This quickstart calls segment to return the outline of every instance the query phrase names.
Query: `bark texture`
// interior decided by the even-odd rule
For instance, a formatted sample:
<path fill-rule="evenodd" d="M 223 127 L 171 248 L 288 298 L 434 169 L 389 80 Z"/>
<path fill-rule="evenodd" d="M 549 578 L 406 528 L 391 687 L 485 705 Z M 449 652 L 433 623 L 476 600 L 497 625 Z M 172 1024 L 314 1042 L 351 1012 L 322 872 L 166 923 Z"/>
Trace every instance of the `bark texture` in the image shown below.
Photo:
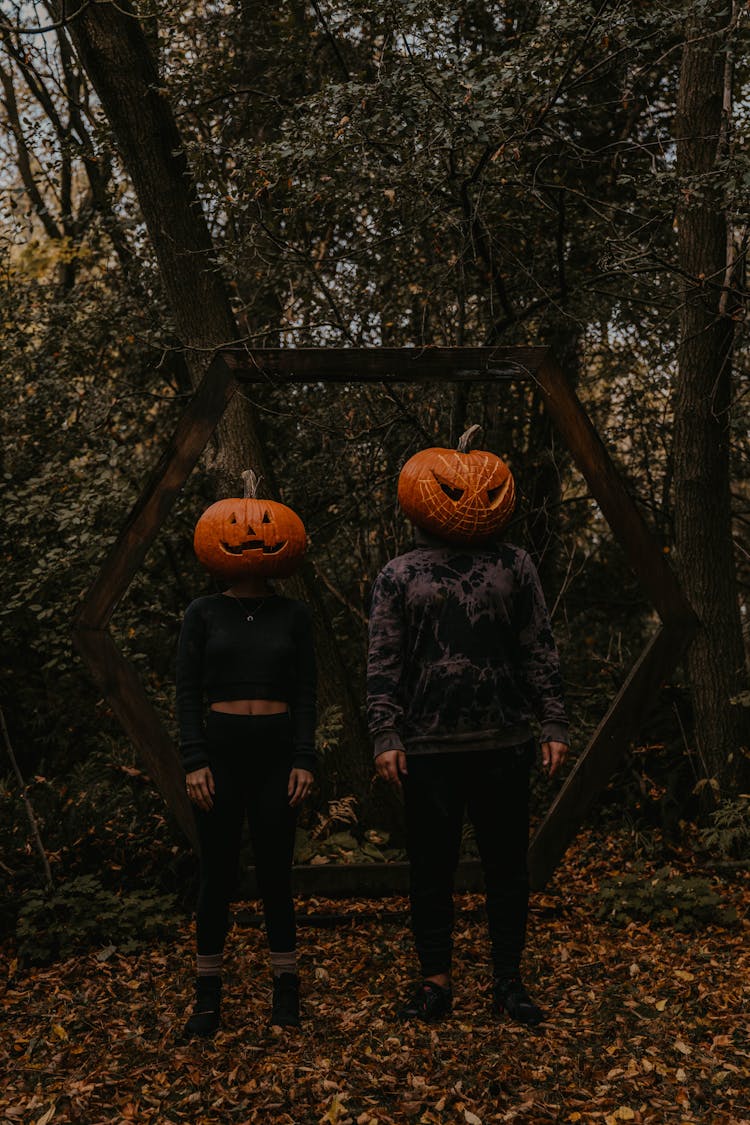
<path fill-rule="evenodd" d="M 211 237 L 189 168 L 176 122 L 142 23 L 127 1 L 80 6 L 67 26 L 72 40 L 110 123 L 122 159 L 134 186 L 159 266 L 159 270 L 194 387 L 208 367 L 213 349 L 237 339 L 239 334 L 225 286 L 215 260 Z M 367 793 L 372 767 L 362 712 L 349 686 L 312 566 L 306 567 L 302 575 L 285 583 L 285 592 L 308 601 L 314 614 L 320 684 L 319 695 L 321 710 L 333 704 L 343 708 L 345 739 L 334 761 L 339 791 Z M 264 478 L 264 491 L 277 496 L 273 472 L 258 436 L 256 412 L 238 395 L 224 413 L 210 467 L 217 475 L 219 489 L 226 495 L 240 488 L 241 471 L 251 466 Z M 57 19 L 64 17 L 64 4 L 52 2 L 49 6 Z"/>
<path fill-rule="evenodd" d="M 725 154 L 727 126 L 723 108 L 727 80 L 726 51 L 730 29 L 726 3 L 714 0 L 689 19 L 681 66 L 676 127 L 678 182 L 678 251 L 682 283 L 678 372 L 674 409 L 674 502 L 676 561 L 683 586 L 703 626 L 688 652 L 687 665 L 694 707 L 695 740 L 708 777 L 716 777 L 723 793 L 747 780 L 747 733 L 743 709 L 730 702 L 748 683 L 739 609 L 733 546 L 730 486 L 730 425 L 734 323 L 726 286 L 732 280 L 727 260 L 727 218 L 721 197 L 719 165 Z"/>

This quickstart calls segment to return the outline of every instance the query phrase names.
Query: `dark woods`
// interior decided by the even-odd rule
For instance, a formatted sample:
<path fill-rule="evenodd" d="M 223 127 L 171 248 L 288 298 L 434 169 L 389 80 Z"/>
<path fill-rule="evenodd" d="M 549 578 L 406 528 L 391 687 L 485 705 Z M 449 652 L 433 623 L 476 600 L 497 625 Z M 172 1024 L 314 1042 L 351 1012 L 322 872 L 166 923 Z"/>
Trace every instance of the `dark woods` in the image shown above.
<path fill-rule="evenodd" d="M 174 894 L 187 903 L 190 861 L 136 757 L 70 650 L 71 617 L 217 345 L 236 339 L 257 346 L 551 346 L 580 395 L 705 627 L 685 666 L 667 683 L 594 816 L 631 833 L 639 848 L 673 848 L 700 821 L 693 844 L 732 863 L 748 855 L 746 619 L 749 498 L 745 258 L 747 246 L 746 58 L 740 48 L 741 6 L 563 2 L 534 4 L 414 3 L 332 5 L 89 6 L 67 24 L 60 4 L 35 13 L 47 33 L 33 34 L 27 7 L 5 4 L 1 47 L 2 125 L 3 506 L 5 579 L 2 706 L 56 886 L 69 905 L 96 897 L 115 934 L 123 896 L 147 884 L 155 900 L 138 908 L 158 926 Z M 300 595 L 318 601 L 327 653 L 321 743 L 328 770 L 300 835 L 299 860 L 365 861 L 400 857 L 398 810 L 372 781 L 361 710 L 369 585 L 385 560 L 408 545 L 410 533 L 394 502 L 397 470 L 418 447 L 451 443 L 472 421 L 483 425 L 482 443 L 510 462 L 521 494 L 508 538 L 530 549 L 540 569 L 562 654 L 576 743 L 583 746 L 655 625 L 654 615 L 549 420 L 532 384 L 366 385 L 243 388 L 114 617 L 113 631 L 167 722 L 172 724 L 175 635 L 186 603 L 212 586 L 192 556 L 196 516 L 252 462 L 306 522 L 315 572 Z M 32 913 L 41 867 L 9 760 L 2 791 L 3 867 L 12 889 L 2 920 L 12 930 L 21 900 Z M 555 788 L 539 781 L 536 815 L 547 809 Z"/>

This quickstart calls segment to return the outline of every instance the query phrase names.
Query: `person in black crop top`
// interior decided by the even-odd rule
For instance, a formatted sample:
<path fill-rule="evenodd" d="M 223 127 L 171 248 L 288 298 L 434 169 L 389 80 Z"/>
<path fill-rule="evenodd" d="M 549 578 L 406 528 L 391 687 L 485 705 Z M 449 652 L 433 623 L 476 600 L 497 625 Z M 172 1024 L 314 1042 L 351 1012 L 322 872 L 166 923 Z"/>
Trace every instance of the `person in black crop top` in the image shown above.
<path fill-rule="evenodd" d="M 262 576 L 249 576 L 233 583 L 225 592 L 195 599 L 186 610 L 180 635 L 177 662 L 177 713 L 187 792 L 194 805 L 200 844 L 200 886 L 196 917 L 197 955 L 196 1004 L 186 1027 L 187 1035 L 210 1035 L 219 1027 L 222 952 L 228 928 L 228 908 L 237 873 L 243 822 L 247 814 L 264 914 L 274 979 L 273 1024 L 299 1024 L 296 931 L 291 876 L 297 810 L 312 786 L 315 767 L 315 721 L 316 673 L 310 612 L 303 603 L 277 594 Z"/>

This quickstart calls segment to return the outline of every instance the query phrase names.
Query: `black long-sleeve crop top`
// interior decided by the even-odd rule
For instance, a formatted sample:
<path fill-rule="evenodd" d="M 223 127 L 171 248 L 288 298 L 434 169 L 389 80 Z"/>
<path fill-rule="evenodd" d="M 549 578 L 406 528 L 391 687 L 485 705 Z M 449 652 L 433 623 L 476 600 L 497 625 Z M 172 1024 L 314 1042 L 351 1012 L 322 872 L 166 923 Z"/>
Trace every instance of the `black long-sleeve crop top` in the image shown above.
<path fill-rule="evenodd" d="M 210 764 L 204 728 L 204 703 L 242 699 L 261 699 L 286 701 L 290 708 L 294 747 L 293 767 L 315 769 L 316 673 L 310 612 L 304 603 L 276 594 L 255 598 L 239 598 L 224 594 L 215 594 L 195 599 L 186 610 L 178 643 L 176 696 L 180 751 L 186 773 Z"/>

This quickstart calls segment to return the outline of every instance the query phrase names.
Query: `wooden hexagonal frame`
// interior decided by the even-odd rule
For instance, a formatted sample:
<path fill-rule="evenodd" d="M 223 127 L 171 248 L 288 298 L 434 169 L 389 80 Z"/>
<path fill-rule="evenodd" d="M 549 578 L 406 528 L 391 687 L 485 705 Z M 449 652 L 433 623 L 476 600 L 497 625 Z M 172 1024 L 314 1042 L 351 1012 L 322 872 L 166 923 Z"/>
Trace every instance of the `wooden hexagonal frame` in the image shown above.
<path fill-rule="evenodd" d="M 644 648 L 530 842 L 529 865 L 532 887 L 544 886 L 653 701 L 662 682 L 675 668 L 699 624 L 660 548 L 652 536 L 573 389 L 547 348 L 515 348 L 247 349 L 232 347 L 218 351 L 82 604 L 72 628 L 76 647 L 123 727 L 140 750 L 147 769 L 189 839 L 195 845 L 195 829 L 176 749 L 131 664 L 123 657 L 107 629 L 115 607 L 125 593 L 186 480 L 198 460 L 236 389 L 244 383 L 394 382 L 532 379 L 539 386 L 548 409 L 600 508 L 659 615 L 662 624 Z"/>

